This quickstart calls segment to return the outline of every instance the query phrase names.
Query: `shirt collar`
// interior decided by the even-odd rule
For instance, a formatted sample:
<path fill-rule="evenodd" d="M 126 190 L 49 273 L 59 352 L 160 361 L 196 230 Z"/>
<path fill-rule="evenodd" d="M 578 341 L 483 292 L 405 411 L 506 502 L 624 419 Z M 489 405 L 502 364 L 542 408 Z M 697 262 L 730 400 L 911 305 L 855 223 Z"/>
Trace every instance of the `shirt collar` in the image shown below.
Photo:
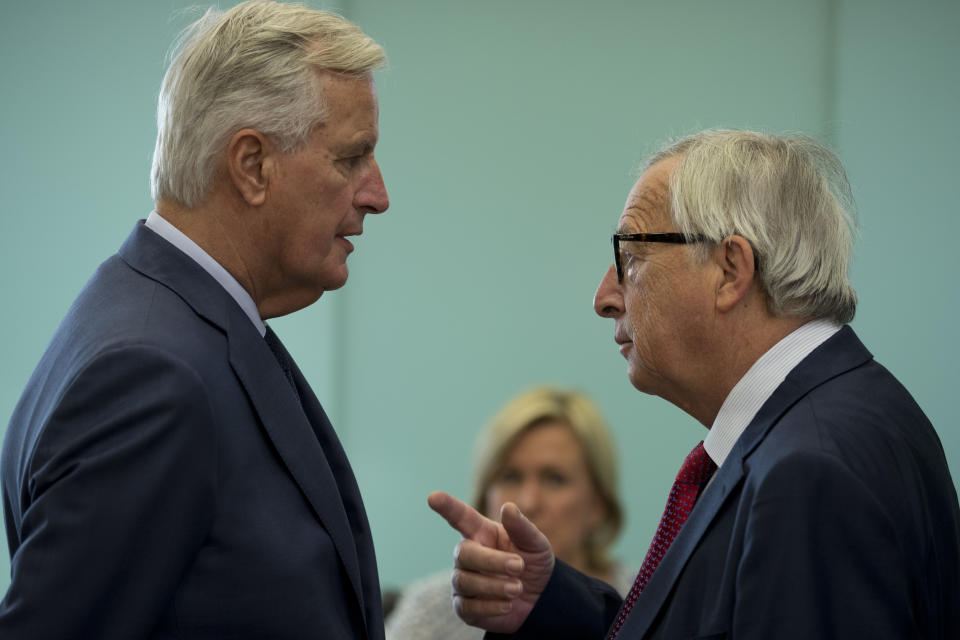
<path fill-rule="evenodd" d="M 830 320 L 821 319 L 808 322 L 786 336 L 760 357 L 730 391 L 704 440 L 704 448 L 718 467 L 722 465 L 736 442 L 762 406 L 783 381 L 790 371 L 817 347 L 839 330 L 842 326 Z"/>
<path fill-rule="evenodd" d="M 185 234 L 163 218 L 155 209 L 150 213 L 144 225 L 176 247 L 196 262 L 218 282 L 237 303 L 254 325 L 262 337 L 266 334 L 266 327 L 251 296 L 235 278 L 221 265 Z"/>

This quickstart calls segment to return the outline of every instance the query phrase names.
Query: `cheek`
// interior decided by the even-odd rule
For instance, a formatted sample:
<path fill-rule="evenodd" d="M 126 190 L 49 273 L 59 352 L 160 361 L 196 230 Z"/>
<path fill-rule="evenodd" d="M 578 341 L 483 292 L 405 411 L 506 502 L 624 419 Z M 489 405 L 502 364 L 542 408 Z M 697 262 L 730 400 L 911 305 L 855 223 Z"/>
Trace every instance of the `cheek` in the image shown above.
<path fill-rule="evenodd" d="M 582 544 L 588 532 L 594 528 L 592 514 L 594 510 L 590 501 L 578 493 L 562 496 L 556 496 L 549 514 L 549 519 L 543 523 L 549 525 L 551 536 L 556 544 L 563 546 L 569 551 L 570 547 Z"/>
<path fill-rule="evenodd" d="M 662 282 L 657 282 L 658 278 L 648 277 L 639 285 L 634 285 L 632 290 L 625 298 L 626 311 L 631 323 L 632 337 L 636 345 L 649 345 L 653 336 L 662 335 L 673 330 L 674 323 L 671 319 L 671 307 L 675 302 L 679 292 Z"/>
<path fill-rule="evenodd" d="M 326 177 L 317 184 L 317 188 L 314 195 L 319 206 L 336 206 L 340 211 L 351 204 L 356 187 L 354 179 L 349 176 L 344 176 L 339 174 L 327 175 Z"/>
<path fill-rule="evenodd" d="M 648 355 L 650 343 L 658 327 L 657 315 L 650 301 L 635 299 L 632 304 L 627 304 L 627 313 L 630 324 L 630 337 L 633 343 L 633 350 L 642 355 Z"/>
<path fill-rule="evenodd" d="M 297 233 L 291 238 L 291 243 L 313 256 L 322 258 L 331 253 L 340 222 L 340 218 L 330 207 L 330 202 L 314 208 L 301 219 L 301 223 Z"/>
<path fill-rule="evenodd" d="M 299 265 L 303 268 L 314 270 L 320 267 L 331 253 L 333 238 L 317 229 L 316 226 L 302 225 L 298 231 L 289 236 L 284 246 L 284 254 L 291 263 Z"/>

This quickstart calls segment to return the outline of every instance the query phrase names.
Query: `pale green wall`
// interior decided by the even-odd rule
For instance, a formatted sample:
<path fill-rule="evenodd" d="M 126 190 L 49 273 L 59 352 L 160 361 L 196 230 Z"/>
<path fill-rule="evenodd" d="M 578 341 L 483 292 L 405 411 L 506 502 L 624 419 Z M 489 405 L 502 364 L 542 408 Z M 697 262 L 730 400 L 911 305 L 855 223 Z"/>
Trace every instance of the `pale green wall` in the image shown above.
<path fill-rule="evenodd" d="M 960 353 L 953 328 L 960 301 L 952 276 L 958 271 L 954 150 L 960 141 L 958 77 L 960 10 L 954 2 L 920 2 L 908 14 L 899 3 L 868 0 L 609 2 L 548 1 L 354 0 L 341 8 L 385 45 L 392 67 L 379 76 L 382 138 L 378 153 L 393 203 L 387 215 L 369 219 L 352 260 L 350 284 L 309 309 L 275 323 L 334 419 L 354 464 L 374 529 L 383 584 L 394 586 L 448 565 L 456 536 L 425 506 L 425 495 L 435 487 L 468 496 L 470 450 L 476 430 L 511 393 L 542 381 L 577 386 L 593 394 L 610 418 L 629 463 L 623 474 L 629 521 L 620 549 L 628 563 L 640 564 L 677 466 L 704 429 L 670 404 L 633 392 L 612 339 L 612 324 L 591 314 L 591 293 L 610 260 L 609 236 L 643 153 L 666 137 L 713 125 L 806 131 L 835 144 L 849 167 L 864 227 L 853 272 L 862 303 L 855 326 L 878 357 L 903 379 L 937 426 L 954 469 L 960 464 L 960 441 L 950 404 Z M 86 278 L 150 209 L 147 178 L 154 134 L 154 103 L 168 45 L 185 19 L 170 16 L 187 2 L 61 2 L 5 4 L 0 9 L 0 128 L 4 152 L 0 161 L 0 287 L 10 338 L 0 346 L 0 423 L 4 422 L 56 324 Z M 0 553 L 0 593 L 9 575 Z"/>

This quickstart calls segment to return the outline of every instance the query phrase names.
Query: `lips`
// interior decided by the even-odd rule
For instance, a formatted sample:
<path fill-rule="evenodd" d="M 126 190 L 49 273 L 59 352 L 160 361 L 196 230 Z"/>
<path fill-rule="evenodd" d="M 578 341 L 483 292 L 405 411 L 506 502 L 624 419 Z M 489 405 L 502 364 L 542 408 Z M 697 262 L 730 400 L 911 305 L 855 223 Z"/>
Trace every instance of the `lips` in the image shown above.
<path fill-rule="evenodd" d="M 630 339 L 625 336 L 615 333 L 614 339 L 618 346 L 621 354 L 626 357 L 632 343 Z"/>
<path fill-rule="evenodd" d="M 358 236 L 362 234 L 362 229 L 358 230 L 350 230 L 337 234 L 337 238 L 342 240 L 347 244 L 348 250 L 352 252 L 355 246 L 346 238 L 349 236 Z"/>

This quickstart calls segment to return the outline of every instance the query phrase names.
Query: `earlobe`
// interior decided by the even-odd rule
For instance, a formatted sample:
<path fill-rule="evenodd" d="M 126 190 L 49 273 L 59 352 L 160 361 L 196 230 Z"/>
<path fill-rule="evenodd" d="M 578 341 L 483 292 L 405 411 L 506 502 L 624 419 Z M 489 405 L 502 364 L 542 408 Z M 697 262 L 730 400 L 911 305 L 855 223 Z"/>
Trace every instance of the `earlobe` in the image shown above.
<path fill-rule="evenodd" d="M 733 309 L 746 298 L 753 285 L 755 272 L 754 252 L 750 244 L 744 237 L 737 235 L 733 235 L 724 239 L 716 249 L 715 259 L 721 271 L 721 276 L 716 296 L 716 303 L 718 311 L 727 312 Z"/>
<path fill-rule="evenodd" d="M 268 141 L 262 133 L 252 129 L 244 129 L 234 134 L 227 147 L 227 167 L 232 183 L 241 197 L 251 206 L 261 206 L 265 200 L 268 180 L 269 148 Z"/>

